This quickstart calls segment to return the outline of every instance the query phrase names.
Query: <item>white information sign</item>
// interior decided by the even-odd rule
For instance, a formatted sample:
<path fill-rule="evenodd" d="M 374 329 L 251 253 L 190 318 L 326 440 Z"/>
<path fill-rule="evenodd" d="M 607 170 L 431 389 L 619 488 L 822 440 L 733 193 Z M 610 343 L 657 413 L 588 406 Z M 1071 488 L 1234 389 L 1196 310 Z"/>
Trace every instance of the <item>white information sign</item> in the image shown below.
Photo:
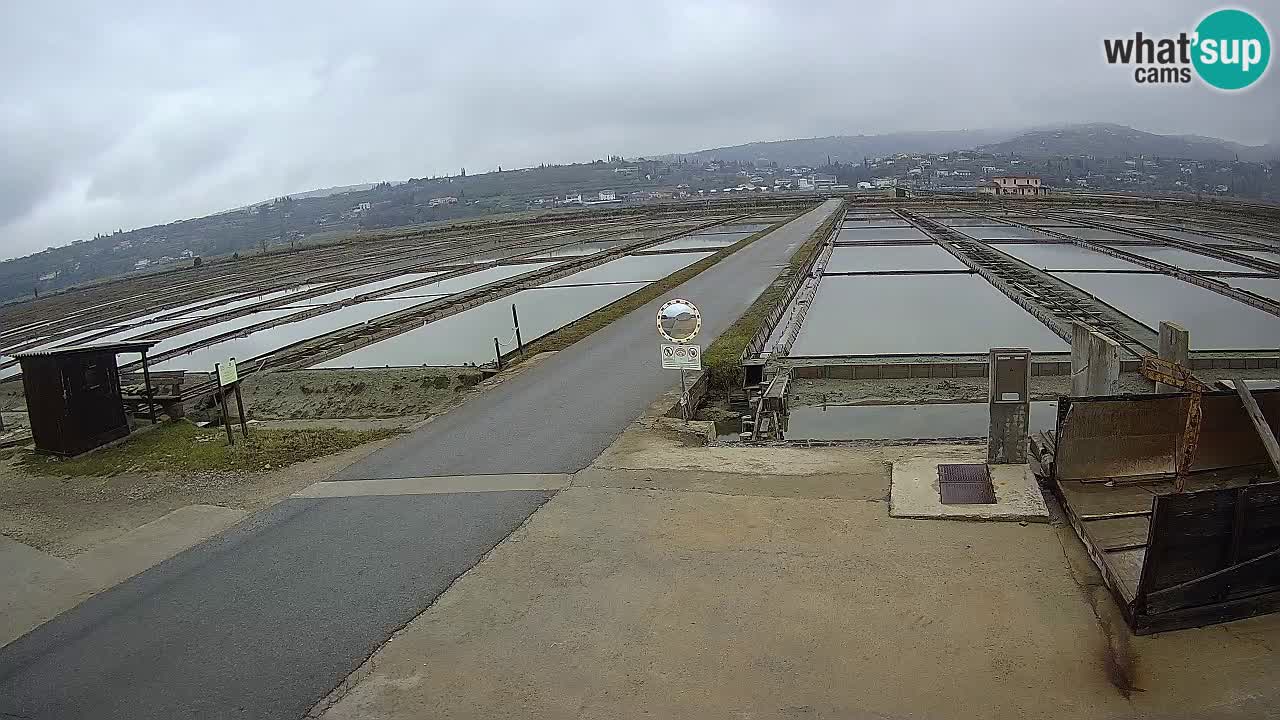
<path fill-rule="evenodd" d="M 227 387 L 235 384 L 239 380 L 236 361 L 233 357 L 226 361 L 217 364 L 217 370 L 219 383 L 221 387 Z"/>
<path fill-rule="evenodd" d="M 661 344 L 661 352 L 662 368 L 667 369 L 701 371 L 701 349 L 698 344 Z"/>

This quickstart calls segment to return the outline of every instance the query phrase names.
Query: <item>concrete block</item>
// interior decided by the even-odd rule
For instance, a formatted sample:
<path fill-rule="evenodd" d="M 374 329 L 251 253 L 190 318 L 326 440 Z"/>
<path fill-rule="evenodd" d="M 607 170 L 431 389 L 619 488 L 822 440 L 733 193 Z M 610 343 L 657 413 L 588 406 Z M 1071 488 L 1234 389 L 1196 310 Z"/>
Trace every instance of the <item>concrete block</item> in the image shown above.
<path fill-rule="evenodd" d="M 881 378 L 886 379 L 904 379 L 908 377 L 908 366 L 901 364 L 887 364 L 882 366 Z"/>
<path fill-rule="evenodd" d="M 1259 369 L 1261 366 L 1260 358 L 1253 357 L 1245 358 L 1246 369 Z"/>
<path fill-rule="evenodd" d="M 1021 464 L 991 466 L 993 486 L 997 501 L 993 504 L 971 505 L 942 505 L 938 488 L 937 465 L 956 461 L 925 457 L 916 457 L 891 464 L 890 516 L 898 518 L 1003 521 L 1048 522 L 1048 513 L 1041 490 L 1029 466 Z"/>
<path fill-rule="evenodd" d="M 856 374 L 853 366 L 847 365 L 838 365 L 836 366 L 826 366 L 828 371 L 828 377 L 835 379 L 855 379 Z"/>
<path fill-rule="evenodd" d="M 1114 393 L 1120 372 L 1119 352 L 1120 348 L 1119 343 L 1100 333 L 1093 332 L 1090 342 L 1089 365 L 1087 374 L 1089 394 L 1096 395 L 1105 395 Z"/>
<path fill-rule="evenodd" d="M 956 373 L 957 369 L 955 365 L 951 364 L 942 364 L 934 367 L 933 377 L 944 378 L 949 378 L 956 377 Z"/>
<path fill-rule="evenodd" d="M 957 377 L 984 377 L 986 374 L 986 367 L 985 363 L 965 363 L 957 367 Z"/>
<path fill-rule="evenodd" d="M 1170 322 L 1161 322 L 1159 326 L 1159 345 L 1158 355 L 1160 359 L 1186 366 L 1189 358 L 1189 332 L 1180 325 Z M 1156 383 L 1156 392 L 1161 393 L 1175 392 L 1179 390 L 1163 383 Z"/>
<path fill-rule="evenodd" d="M 908 366 L 909 377 L 916 378 L 927 378 L 932 377 L 932 366 L 929 364 L 923 364 L 913 363 Z"/>
<path fill-rule="evenodd" d="M 854 379 L 880 379 L 881 366 L 877 365 L 860 365 L 854 366 Z"/>
<path fill-rule="evenodd" d="M 1072 325 L 1071 358 L 1072 396 L 1081 396 L 1088 395 L 1088 369 L 1092 330 L 1082 323 L 1077 322 Z"/>

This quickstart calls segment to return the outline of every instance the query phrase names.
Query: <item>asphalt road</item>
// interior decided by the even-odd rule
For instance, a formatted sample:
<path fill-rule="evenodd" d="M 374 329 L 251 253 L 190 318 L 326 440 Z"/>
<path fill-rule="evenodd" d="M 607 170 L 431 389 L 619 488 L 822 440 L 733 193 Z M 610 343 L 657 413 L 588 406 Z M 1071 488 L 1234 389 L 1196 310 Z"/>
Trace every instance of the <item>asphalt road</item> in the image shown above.
<path fill-rule="evenodd" d="M 589 465 L 657 396 L 679 384 L 678 372 L 661 370 L 655 316 L 665 297 L 636 310 L 562 352 L 558 356 L 503 383 L 501 391 L 483 393 L 386 448 L 347 468 L 342 479 L 363 479 L 478 474 L 575 472 Z M 773 279 L 797 247 L 839 206 L 833 200 L 746 247 L 673 291 L 672 296 L 692 300 L 703 313 L 703 326 L 697 341 L 706 346 L 738 318 Z"/>
<path fill-rule="evenodd" d="M 0 649 L 0 718 L 75 720 L 79 718 L 145 720 L 232 718 L 275 720 L 300 717 L 342 681 L 398 629 L 422 612 L 437 596 L 552 496 L 545 491 L 501 491 L 448 494 L 291 499 L 256 515 L 240 525 L 93 598 Z M 346 471 L 344 480 L 480 474 L 574 472 L 588 465 L 655 397 L 678 383 L 678 374 L 660 369 L 654 317 L 659 301 L 630 314 L 564 352 L 486 392 Z M 745 311 L 798 246 L 839 205 L 834 200 L 745 248 L 672 293 L 697 302 L 704 314 L 702 341 L 708 343 Z"/>
<path fill-rule="evenodd" d="M 494 492 L 286 500 L 225 533 L 83 603 L 0 650 L 0 718 L 67 720 L 189 720 L 199 718 L 299 719 L 392 634 L 432 603 L 437 596 L 554 494 L 540 491 Z"/>

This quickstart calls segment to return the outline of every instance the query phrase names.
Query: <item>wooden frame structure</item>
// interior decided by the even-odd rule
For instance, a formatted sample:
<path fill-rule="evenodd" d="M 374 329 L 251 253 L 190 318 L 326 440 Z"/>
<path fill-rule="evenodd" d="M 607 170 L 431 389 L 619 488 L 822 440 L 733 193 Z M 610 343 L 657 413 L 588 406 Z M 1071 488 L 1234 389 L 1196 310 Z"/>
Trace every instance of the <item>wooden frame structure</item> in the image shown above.
<path fill-rule="evenodd" d="M 1280 480 L 1255 419 L 1280 428 L 1280 389 L 1252 392 L 1256 415 L 1235 391 L 1200 393 L 1202 415 L 1196 444 L 1189 448 L 1185 435 L 1189 394 L 1060 398 L 1057 433 L 1039 442 L 1052 452 L 1051 472 L 1054 491 L 1062 501 L 1071 522 L 1135 633 L 1143 634 L 1211 624 L 1280 610 Z M 1176 486 L 1180 475 L 1185 487 Z"/>

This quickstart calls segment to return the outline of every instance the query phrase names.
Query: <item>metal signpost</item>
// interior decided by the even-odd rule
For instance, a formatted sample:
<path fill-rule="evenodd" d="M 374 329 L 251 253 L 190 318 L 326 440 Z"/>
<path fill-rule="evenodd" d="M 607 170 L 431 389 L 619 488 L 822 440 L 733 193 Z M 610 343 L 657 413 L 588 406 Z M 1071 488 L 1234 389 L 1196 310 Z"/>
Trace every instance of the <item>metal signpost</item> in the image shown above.
<path fill-rule="evenodd" d="M 227 435 L 229 444 L 234 446 L 234 438 L 231 424 L 228 393 L 233 393 L 237 402 L 239 417 L 243 435 L 247 440 L 248 436 L 247 423 L 240 386 L 240 379 L 235 358 L 230 358 L 226 363 L 215 363 L 215 371 L 219 384 L 219 390 L 218 394 L 222 408 L 223 422 Z"/>
<path fill-rule="evenodd" d="M 701 329 L 701 313 L 694 304 L 686 300 L 677 298 L 664 303 L 657 313 L 656 323 L 659 334 L 670 342 L 661 344 L 660 355 L 663 369 L 679 369 L 681 380 L 681 397 L 680 401 L 683 419 L 687 422 L 690 414 L 689 401 L 685 375 L 686 370 L 701 371 L 701 347 L 691 342 Z"/>

